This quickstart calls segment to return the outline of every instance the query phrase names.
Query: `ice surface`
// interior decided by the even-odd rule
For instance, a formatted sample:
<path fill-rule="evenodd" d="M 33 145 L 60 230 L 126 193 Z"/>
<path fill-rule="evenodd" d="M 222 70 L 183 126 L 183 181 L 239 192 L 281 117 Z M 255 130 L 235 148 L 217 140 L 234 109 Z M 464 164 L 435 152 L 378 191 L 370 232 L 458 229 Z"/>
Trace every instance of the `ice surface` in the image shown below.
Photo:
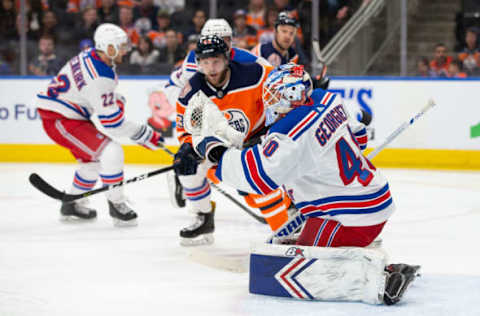
<path fill-rule="evenodd" d="M 139 226 L 132 228 L 114 228 L 108 214 L 106 201 L 101 193 L 90 200 L 100 213 L 96 222 L 80 224 L 67 224 L 59 222 L 59 203 L 43 195 L 30 186 L 27 179 L 30 172 L 36 172 L 58 188 L 69 187 L 74 165 L 50 164 L 0 164 L 0 315 L 66 315 L 276 315 L 404 315 L 446 315 L 451 316 L 480 315 L 480 172 L 458 172 L 387 169 L 383 171 L 389 179 L 392 193 L 398 209 L 385 228 L 382 237 L 392 262 L 404 262 L 422 265 L 423 274 L 408 291 L 403 302 L 395 306 L 375 306 L 359 303 L 313 302 L 254 295 L 248 293 L 248 273 L 235 273 L 214 269 L 189 260 L 186 249 L 179 246 L 178 230 L 191 220 L 185 209 L 174 209 L 169 205 L 164 175 L 160 175 L 128 186 L 127 192 L 139 214 Z M 256 222 L 221 195 L 214 193 L 214 198 L 218 203 L 216 219 L 215 248 L 241 254 L 247 253 L 250 242 L 263 240 L 270 235 L 267 227 Z M 161 166 L 126 166 L 126 178 L 133 177 Z"/>

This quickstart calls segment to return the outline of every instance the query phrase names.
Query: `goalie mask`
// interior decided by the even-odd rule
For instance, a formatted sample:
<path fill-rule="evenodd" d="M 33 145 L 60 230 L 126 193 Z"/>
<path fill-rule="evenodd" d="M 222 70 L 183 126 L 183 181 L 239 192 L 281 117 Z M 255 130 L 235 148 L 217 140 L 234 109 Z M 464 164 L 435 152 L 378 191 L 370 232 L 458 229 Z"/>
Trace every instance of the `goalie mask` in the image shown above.
<path fill-rule="evenodd" d="M 266 127 L 276 122 L 278 118 L 287 113 L 294 108 L 303 105 L 312 92 L 312 82 L 308 73 L 304 71 L 303 65 L 299 65 L 292 63 L 288 63 L 278 67 L 271 72 L 263 84 L 263 99 L 264 107 L 266 110 Z"/>

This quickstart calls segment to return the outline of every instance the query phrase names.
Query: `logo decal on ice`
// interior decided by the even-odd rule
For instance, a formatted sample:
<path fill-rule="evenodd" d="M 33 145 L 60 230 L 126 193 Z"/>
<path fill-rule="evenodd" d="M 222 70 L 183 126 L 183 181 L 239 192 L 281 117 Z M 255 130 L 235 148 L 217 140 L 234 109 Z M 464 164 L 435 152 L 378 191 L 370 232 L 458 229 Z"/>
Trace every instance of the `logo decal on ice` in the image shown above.
<path fill-rule="evenodd" d="M 287 256 L 293 256 L 291 257 L 299 256 L 304 257 L 303 249 L 296 247 L 292 247 L 288 248 L 285 254 Z"/>

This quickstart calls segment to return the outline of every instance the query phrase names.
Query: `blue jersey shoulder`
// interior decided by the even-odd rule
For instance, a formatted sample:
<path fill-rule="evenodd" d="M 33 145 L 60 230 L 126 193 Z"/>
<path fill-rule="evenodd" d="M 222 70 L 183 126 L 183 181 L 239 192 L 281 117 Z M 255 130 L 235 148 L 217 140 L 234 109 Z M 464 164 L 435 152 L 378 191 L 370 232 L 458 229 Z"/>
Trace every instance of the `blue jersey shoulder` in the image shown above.
<path fill-rule="evenodd" d="M 91 49 L 88 54 L 88 58 L 90 58 L 95 69 L 99 76 L 109 78 L 113 80 L 115 79 L 115 74 L 112 68 L 102 61 L 94 49 Z"/>
<path fill-rule="evenodd" d="M 316 106 L 301 106 L 292 110 L 283 118 L 273 124 L 269 130 L 269 134 L 273 133 L 277 133 L 286 135 L 296 127 L 300 121 L 301 121 L 306 117 L 313 111 L 317 111 Z"/>
<path fill-rule="evenodd" d="M 336 94 L 322 89 L 318 88 L 314 90 L 313 91 L 310 97 L 313 101 L 313 105 L 320 106 L 328 107 L 332 103 L 336 96 Z"/>
<path fill-rule="evenodd" d="M 234 47 L 233 47 L 231 52 L 232 56 L 232 60 L 241 63 L 251 63 L 256 62 L 257 58 L 258 57 L 248 51 L 240 48 Z"/>

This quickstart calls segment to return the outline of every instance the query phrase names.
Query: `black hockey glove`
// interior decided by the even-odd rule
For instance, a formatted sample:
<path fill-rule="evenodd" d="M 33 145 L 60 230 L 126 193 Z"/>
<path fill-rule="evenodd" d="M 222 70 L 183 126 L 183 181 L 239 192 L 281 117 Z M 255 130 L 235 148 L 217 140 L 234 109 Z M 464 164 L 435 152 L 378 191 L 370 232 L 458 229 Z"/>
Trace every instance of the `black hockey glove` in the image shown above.
<path fill-rule="evenodd" d="M 225 151 L 229 148 L 223 141 L 216 137 L 212 136 L 209 136 L 202 139 L 196 146 L 196 152 L 203 158 L 208 159 L 211 163 L 217 164 L 220 160 Z"/>
<path fill-rule="evenodd" d="M 198 165 L 201 158 L 196 154 L 191 144 L 189 143 L 183 143 L 174 157 L 174 170 L 177 175 L 185 176 L 192 175 L 196 174 Z"/>
<path fill-rule="evenodd" d="M 324 90 L 328 90 L 330 79 L 327 77 L 323 77 L 319 75 L 312 78 L 313 86 L 314 89 L 320 88 Z"/>

